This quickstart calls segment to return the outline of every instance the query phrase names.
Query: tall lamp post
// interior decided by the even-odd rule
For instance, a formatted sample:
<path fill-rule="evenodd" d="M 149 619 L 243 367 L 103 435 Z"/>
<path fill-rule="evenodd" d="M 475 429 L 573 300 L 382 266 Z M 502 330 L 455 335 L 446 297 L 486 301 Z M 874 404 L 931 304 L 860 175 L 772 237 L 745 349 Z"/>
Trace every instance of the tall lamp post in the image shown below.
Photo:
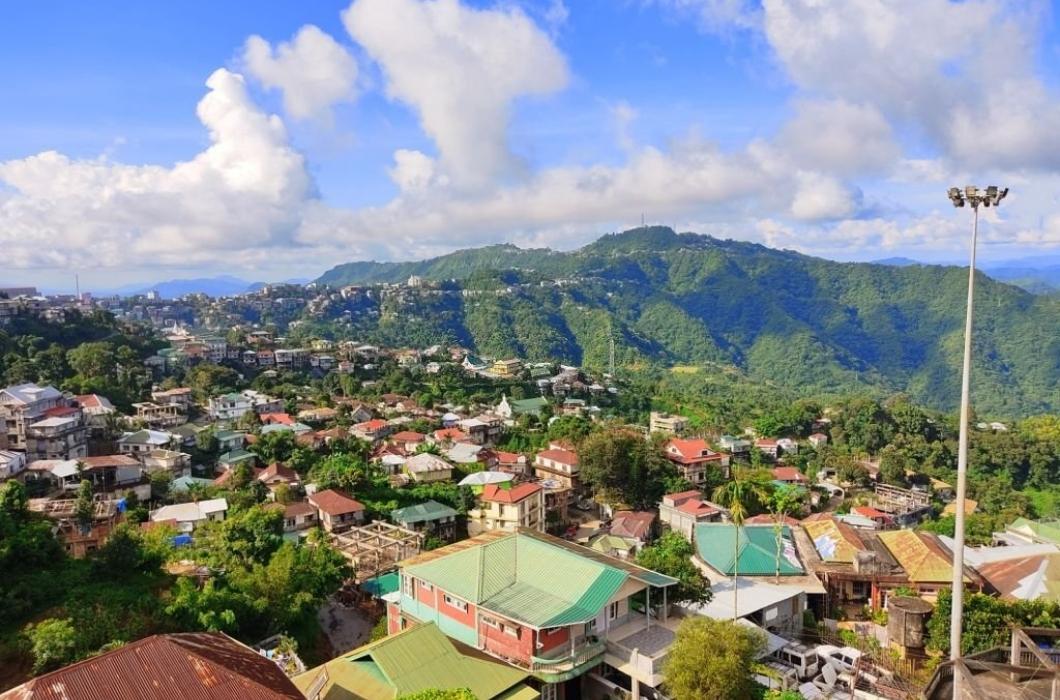
<path fill-rule="evenodd" d="M 962 619 L 963 615 L 965 519 L 966 480 L 969 435 L 970 399 L 971 343 L 973 323 L 974 288 L 979 207 L 998 206 L 1009 190 L 991 186 L 981 190 L 975 186 L 968 186 L 963 189 L 955 187 L 948 189 L 948 196 L 955 207 L 971 206 L 973 213 L 973 225 L 967 295 L 963 358 L 958 453 L 958 468 L 952 578 L 952 606 L 951 610 L 950 655 L 951 661 L 957 661 L 961 653 Z M 963 699 L 962 676 L 954 663 L 953 672 L 953 699 L 958 700 Z"/>

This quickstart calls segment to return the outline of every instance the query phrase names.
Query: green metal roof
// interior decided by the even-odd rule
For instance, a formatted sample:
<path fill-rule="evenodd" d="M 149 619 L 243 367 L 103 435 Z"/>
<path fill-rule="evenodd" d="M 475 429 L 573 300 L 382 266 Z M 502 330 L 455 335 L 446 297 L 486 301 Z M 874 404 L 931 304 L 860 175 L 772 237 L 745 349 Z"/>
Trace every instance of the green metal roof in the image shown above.
<path fill-rule="evenodd" d="M 388 700 L 430 689 L 452 689 L 467 688 L 478 698 L 488 699 L 515 694 L 523 700 L 532 700 L 537 694 L 526 694 L 524 682 L 528 674 L 506 664 L 463 653 L 434 624 L 421 624 L 361 648 L 324 664 L 329 678 L 322 691 L 321 697 L 331 700 L 337 698 L 363 698 L 367 700 Z M 320 674 L 321 668 L 315 668 L 293 678 L 296 686 L 304 692 Z"/>
<path fill-rule="evenodd" d="M 531 398 L 518 400 L 512 400 L 508 402 L 514 413 L 519 414 L 539 413 L 541 410 L 549 405 L 548 400 L 543 397 L 535 397 Z"/>
<path fill-rule="evenodd" d="M 258 458 L 256 454 L 240 448 L 238 449 L 232 450 L 221 455 L 217 458 L 219 463 L 234 463 Z"/>
<path fill-rule="evenodd" d="M 458 513 L 453 508 L 433 500 L 391 511 L 391 518 L 396 522 L 413 523 L 436 520 L 447 517 L 455 517 Z"/>
<path fill-rule="evenodd" d="M 774 575 L 777 570 L 777 543 L 774 528 L 770 526 L 741 526 L 738 533 L 734 533 L 735 526 L 729 523 L 704 523 L 695 525 L 695 541 L 697 553 L 701 559 L 723 575 L 732 576 L 737 568 L 734 564 L 734 548 L 738 553 L 738 575 Z M 780 575 L 803 575 L 804 571 L 795 554 L 790 529 L 786 526 L 781 529 L 781 548 L 779 560 Z M 738 537 L 738 543 L 734 544 L 734 534 Z"/>
<path fill-rule="evenodd" d="M 493 538 L 473 546 L 458 548 L 442 556 L 406 566 L 405 573 L 427 581 L 450 593 L 505 617 L 539 628 L 571 624 L 594 618 L 631 575 L 627 571 L 523 533 L 514 533 L 502 538 Z"/>
<path fill-rule="evenodd" d="M 1060 520 L 1054 519 L 1032 520 L 1021 517 L 1013 521 L 1006 529 L 1030 536 L 1035 539 L 1053 544 L 1060 545 Z"/>

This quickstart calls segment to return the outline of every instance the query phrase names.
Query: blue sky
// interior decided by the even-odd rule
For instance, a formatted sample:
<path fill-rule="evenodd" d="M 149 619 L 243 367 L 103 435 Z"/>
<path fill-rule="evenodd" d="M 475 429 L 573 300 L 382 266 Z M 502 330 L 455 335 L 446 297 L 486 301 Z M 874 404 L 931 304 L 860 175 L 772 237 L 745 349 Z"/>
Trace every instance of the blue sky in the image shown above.
<path fill-rule="evenodd" d="M 903 255 L 936 262 L 964 259 L 968 218 L 947 208 L 944 189 L 967 181 L 1008 185 L 1014 189 L 1003 210 L 986 218 L 983 255 L 986 260 L 1060 253 L 1060 219 L 1056 206 L 1060 150 L 1057 40 L 1051 5 L 999 0 L 861 0 L 820 6 L 811 0 L 504 0 L 357 0 L 350 2 L 25 3 L 8 8 L 0 30 L 0 105 L 0 248 L 7 250 L 4 281 L 58 286 L 78 272 L 90 287 L 223 272 L 260 280 L 314 275 L 336 263 L 356 259 L 409 259 L 492 242 L 571 248 L 641 220 L 850 261 Z"/>

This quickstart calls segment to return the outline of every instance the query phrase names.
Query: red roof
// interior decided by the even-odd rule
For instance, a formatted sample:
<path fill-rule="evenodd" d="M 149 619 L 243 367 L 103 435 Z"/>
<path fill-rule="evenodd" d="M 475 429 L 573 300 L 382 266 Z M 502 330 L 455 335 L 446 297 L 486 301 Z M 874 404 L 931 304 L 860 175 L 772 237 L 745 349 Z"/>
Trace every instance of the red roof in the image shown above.
<path fill-rule="evenodd" d="M 386 421 L 382 419 L 373 419 L 354 425 L 354 429 L 363 432 L 373 432 L 384 429 L 388 425 Z"/>
<path fill-rule="evenodd" d="M 518 453 L 499 451 L 495 451 L 495 453 L 498 463 L 503 464 L 518 464 L 520 459 L 524 459 L 524 456 Z"/>
<path fill-rule="evenodd" d="M 441 441 L 461 442 L 468 439 L 468 435 L 459 429 L 454 427 L 435 430 L 433 434 L 436 440 Z"/>
<path fill-rule="evenodd" d="M 655 520 L 655 514 L 650 512 L 621 511 L 614 514 L 610 530 L 610 534 L 617 536 L 643 540 L 650 534 L 651 528 Z"/>
<path fill-rule="evenodd" d="M 705 439 L 671 439 L 666 445 L 666 456 L 673 461 L 685 464 L 698 463 L 721 460 L 726 456 L 722 453 L 713 451 Z"/>
<path fill-rule="evenodd" d="M 494 484 L 489 484 L 484 486 L 481 498 L 485 501 L 510 504 L 519 502 L 543 489 L 539 484 L 533 483 L 523 483 L 509 489 L 502 489 Z"/>
<path fill-rule="evenodd" d="M 96 394 L 90 394 L 86 395 L 79 395 L 74 398 L 78 404 L 84 408 L 103 408 L 107 407 L 103 402 L 103 398 Z"/>
<path fill-rule="evenodd" d="M 720 512 L 717 508 L 697 498 L 691 498 L 681 503 L 677 508 L 678 511 L 695 516 L 702 516 Z"/>
<path fill-rule="evenodd" d="M 51 417 L 59 417 L 71 415 L 79 413 L 81 409 L 77 407 L 67 406 L 57 406 L 52 408 L 51 408 L 44 411 L 44 415 Z"/>
<path fill-rule="evenodd" d="M 255 479 L 266 483 L 273 482 L 300 483 L 301 479 L 298 473 L 292 469 L 280 463 L 274 462 L 260 472 Z"/>
<path fill-rule="evenodd" d="M 773 525 L 776 521 L 772 515 L 768 514 L 760 514 L 745 519 L 742 524 L 749 525 Z M 781 524 L 793 527 L 800 525 L 800 521 L 787 515 L 781 516 Z"/>
<path fill-rule="evenodd" d="M 289 414 L 281 412 L 275 413 L 264 413 L 259 416 L 263 424 L 272 424 L 293 425 L 295 421 Z"/>
<path fill-rule="evenodd" d="M 285 517 L 292 518 L 298 516 L 302 516 L 316 513 L 316 508 L 310 503 L 302 501 L 287 504 L 284 510 Z"/>
<path fill-rule="evenodd" d="M 312 494 L 307 500 L 319 509 L 332 516 L 336 516 L 366 510 L 364 505 L 341 492 L 333 489 L 329 489 Z"/>
<path fill-rule="evenodd" d="M 776 447 L 778 443 L 776 439 L 768 438 L 763 438 L 755 440 L 755 446 L 768 447 Z"/>
<path fill-rule="evenodd" d="M 33 679 L 0 695 L 0 700 L 97 700 L 102 697 L 118 700 L 234 700 L 304 700 L 303 696 L 275 663 L 252 649 L 221 633 L 183 633 L 151 636 Z"/>
<path fill-rule="evenodd" d="M 804 483 L 809 481 L 808 477 L 796 468 L 792 467 L 783 466 L 772 469 L 773 479 L 786 482 L 797 482 Z"/>
<path fill-rule="evenodd" d="M 854 506 L 851 510 L 854 514 L 871 519 L 880 519 L 889 521 L 893 518 L 891 515 L 870 506 Z"/>
<path fill-rule="evenodd" d="M 86 470 L 110 467 L 141 467 L 140 462 L 136 459 L 128 455 L 108 455 L 104 456 L 85 457 L 80 460 L 85 466 Z"/>
<path fill-rule="evenodd" d="M 555 462 L 572 466 L 578 466 L 579 462 L 578 455 L 572 451 L 560 448 L 554 448 L 538 452 L 537 459 L 548 459 Z"/>
<path fill-rule="evenodd" d="M 425 440 L 425 435 L 415 431 L 401 431 L 392 435 L 388 438 L 393 441 L 406 442 L 419 442 Z"/>

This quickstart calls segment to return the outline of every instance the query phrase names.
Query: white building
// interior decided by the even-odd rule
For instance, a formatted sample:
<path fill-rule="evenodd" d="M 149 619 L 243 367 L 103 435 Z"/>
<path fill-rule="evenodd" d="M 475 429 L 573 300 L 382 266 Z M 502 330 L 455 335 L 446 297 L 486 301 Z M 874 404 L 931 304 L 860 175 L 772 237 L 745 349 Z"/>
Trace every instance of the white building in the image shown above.
<path fill-rule="evenodd" d="M 164 506 L 152 512 L 150 518 L 152 522 L 176 521 L 178 530 L 182 532 L 190 532 L 200 525 L 208 521 L 219 521 L 224 519 L 228 506 L 226 499 L 222 498 L 216 498 L 202 501 L 176 504 Z"/>

